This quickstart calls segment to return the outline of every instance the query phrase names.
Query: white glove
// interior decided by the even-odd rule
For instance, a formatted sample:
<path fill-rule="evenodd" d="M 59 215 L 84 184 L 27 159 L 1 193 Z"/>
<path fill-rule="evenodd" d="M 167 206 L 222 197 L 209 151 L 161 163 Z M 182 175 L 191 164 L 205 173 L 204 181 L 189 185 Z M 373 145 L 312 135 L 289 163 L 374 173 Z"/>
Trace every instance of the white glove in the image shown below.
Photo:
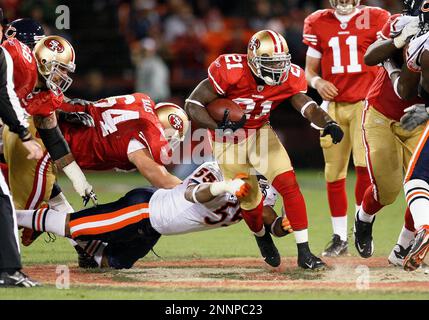
<path fill-rule="evenodd" d="M 217 196 L 226 193 L 230 193 L 234 195 L 238 198 L 241 198 L 247 196 L 250 190 L 250 185 L 240 178 L 245 176 L 241 176 L 236 178 L 232 180 L 226 181 L 215 182 L 210 185 L 210 191 L 213 196 Z"/>
<path fill-rule="evenodd" d="M 411 131 L 413 130 L 420 125 L 425 124 L 429 119 L 429 112 L 428 114 L 429 109 L 423 104 L 416 104 L 404 110 L 405 114 L 401 117 L 400 122 L 402 128 L 406 130 Z"/>
<path fill-rule="evenodd" d="M 392 74 L 396 72 L 401 72 L 401 69 L 390 59 L 387 60 L 383 62 L 383 66 L 388 73 L 389 77 L 390 79 L 392 75 Z"/>
<path fill-rule="evenodd" d="M 94 203 L 92 204 L 97 205 L 97 197 L 93 190 L 93 187 L 87 182 L 86 178 L 81 169 L 77 164 L 75 160 L 63 168 L 64 173 L 65 173 L 72 183 L 75 190 L 83 199 L 84 206 L 86 206 L 90 199 Z"/>
<path fill-rule="evenodd" d="M 395 47 L 399 49 L 404 47 L 408 43 L 410 38 L 417 34 L 419 30 L 419 17 L 402 16 L 396 20 L 392 23 L 390 36 L 392 36 Z"/>

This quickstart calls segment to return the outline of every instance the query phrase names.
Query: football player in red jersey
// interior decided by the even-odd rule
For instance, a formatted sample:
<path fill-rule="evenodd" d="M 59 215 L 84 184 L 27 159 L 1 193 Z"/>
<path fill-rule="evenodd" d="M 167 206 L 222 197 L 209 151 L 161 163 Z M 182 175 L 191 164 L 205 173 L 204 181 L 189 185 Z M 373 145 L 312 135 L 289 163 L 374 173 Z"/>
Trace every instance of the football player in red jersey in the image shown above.
<path fill-rule="evenodd" d="M 407 44 L 410 37 L 418 31 L 418 19 L 407 16 L 393 15 L 382 29 L 381 38 L 369 47 L 365 55 L 365 64 L 370 65 L 376 65 L 384 62 L 385 68 L 381 68 L 368 94 L 363 116 L 363 130 L 367 161 L 372 184 L 365 192 L 361 208 L 355 218 L 354 231 L 356 248 L 361 256 L 367 258 L 373 255 L 374 248 L 372 231 L 375 215 L 381 208 L 394 202 L 402 188 L 404 170 L 408 167 L 413 151 L 416 147 L 423 130 L 423 126 L 417 126 L 411 130 L 407 130 L 402 127 L 400 121 L 405 109 L 423 101 L 417 97 L 418 75 L 408 71 L 402 79 L 412 84 L 414 90 L 407 93 L 402 89 L 398 87 L 397 74 L 400 71 L 390 67 L 389 59 L 393 60 L 398 66 L 404 65 L 403 54 L 404 48 Z M 413 225 L 410 213 L 407 208 L 405 224 L 397 244 L 387 260 L 394 265 L 401 264 L 413 238 Z"/>
<path fill-rule="evenodd" d="M 308 243 L 308 224 L 305 203 L 296 179 L 290 159 L 285 149 L 269 124 L 270 112 L 285 100 L 289 100 L 294 108 L 319 127 L 324 128 L 323 135 L 331 135 L 335 144 L 342 140 L 343 133 L 337 123 L 310 98 L 306 95 L 307 87 L 304 71 L 298 66 L 291 63 L 291 56 L 285 39 L 279 33 L 269 30 L 263 30 L 253 35 L 249 42 L 247 54 L 227 54 L 219 56 L 208 68 L 208 79 L 203 80 L 190 95 L 185 105 L 185 109 L 192 120 L 200 127 L 215 130 L 213 141 L 214 154 L 226 179 L 233 179 L 238 173 L 244 173 L 250 176 L 246 180 L 251 186 L 251 192 L 240 201 L 243 217 L 250 229 L 254 232 L 262 254 L 271 250 L 267 240 L 270 233 L 265 231 L 262 219 L 262 209 L 263 197 L 258 187 L 256 176 L 256 172 L 263 174 L 283 197 L 285 210 L 293 228 L 298 248 L 298 266 L 307 269 L 315 269 L 324 267 L 325 263 L 311 253 Z M 225 97 L 239 104 L 245 114 L 241 122 L 232 122 L 226 113 L 223 121 L 219 124 L 211 118 L 205 107 L 208 103 L 220 97 Z M 227 128 L 237 132 L 231 140 L 225 136 Z"/>
<path fill-rule="evenodd" d="M 141 93 L 134 94 L 105 98 L 93 103 L 85 104 L 76 104 L 64 103 L 60 106 L 60 128 L 77 162 L 82 169 L 97 170 L 107 170 L 112 169 L 131 170 L 136 168 L 153 186 L 168 189 L 173 188 L 182 181 L 168 172 L 164 165 L 170 152 L 184 137 L 189 127 L 189 121 L 185 112 L 177 105 L 170 103 L 160 103 L 156 105 L 150 97 Z M 93 120 L 93 126 L 87 127 L 76 125 L 68 121 L 61 121 L 62 117 L 69 117 L 68 113 L 62 114 L 62 111 L 69 112 L 83 112 L 89 114 Z"/>
<path fill-rule="evenodd" d="M 325 179 L 333 229 L 332 241 L 321 255 L 334 257 L 347 254 L 348 250 L 347 227 L 347 209 L 346 179 L 351 152 L 357 178 L 355 188 L 356 212 L 360 206 L 365 191 L 370 184 L 370 180 L 365 160 L 365 150 L 362 139 L 361 121 L 365 98 L 371 85 L 375 78 L 378 67 L 367 66 L 363 61 L 363 57 L 369 45 L 377 39 L 377 35 L 389 17 L 389 13 L 382 9 L 374 7 L 359 7 L 359 0 L 330 0 L 333 9 L 318 10 L 307 17 L 304 24 L 303 41 L 308 47 L 306 62 L 306 76 L 309 85 L 316 89 L 324 101 L 322 105 L 329 114 L 343 129 L 345 136 L 341 143 L 333 145 L 330 136 L 321 137 L 320 141 L 325 161 Z"/>
<path fill-rule="evenodd" d="M 24 116 L 24 111 L 21 105 L 18 92 L 21 96 L 27 86 L 31 86 L 31 79 L 18 78 L 14 77 L 16 69 L 18 72 L 23 65 L 31 65 L 32 60 L 24 57 L 22 51 L 29 49 L 23 45 L 17 44 L 21 54 L 12 58 L 8 50 L 4 47 L 0 45 L 0 117 L 3 122 L 10 127 L 11 132 L 19 138 L 25 150 L 25 157 L 28 159 L 40 159 L 42 156 L 42 150 L 39 144 L 37 143 L 28 129 L 28 124 Z M 0 287 L 33 287 L 39 284 L 29 278 L 25 274 L 21 272 L 22 267 L 20 255 L 15 209 L 7 184 L 2 173 L 0 173 Z M 3 38 L 3 12 L 0 8 L 0 39 Z"/>

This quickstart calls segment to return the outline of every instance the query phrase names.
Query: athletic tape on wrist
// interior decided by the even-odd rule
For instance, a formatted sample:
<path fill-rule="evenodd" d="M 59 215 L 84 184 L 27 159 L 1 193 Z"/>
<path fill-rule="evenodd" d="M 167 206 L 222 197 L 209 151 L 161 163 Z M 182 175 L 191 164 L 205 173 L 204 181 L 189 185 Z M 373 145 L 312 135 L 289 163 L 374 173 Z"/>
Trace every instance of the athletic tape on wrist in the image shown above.
<path fill-rule="evenodd" d="M 188 99 L 186 99 L 185 102 L 188 103 L 192 103 L 201 107 L 205 108 L 205 106 L 200 102 L 196 100 Z"/>
<path fill-rule="evenodd" d="M 199 204 L 200 203 L 197 199 L 196 197 L 196 193 L 201 185 L 196 185 L 193 190 L 192 193 L 192 198 L 194 202 L 195 203 Z"/>
<path fill-rule="evenodd" d="M 310 86 L 315 89 L 316 89 L 315 85 L 318 80 L 322 78 L 320 76 L 316 76 L 312 78 L 310 82 Z"/>
<path fill-rule="evenodd" d="M 300 113 L 301 111 L 302 116 L 306 118 L 305 113 L 306 109 L 312 104 L 315 104 L 317 107 L 317 103 L 314 101 L 310 101 L 308 102 L 302 107 Z"/>

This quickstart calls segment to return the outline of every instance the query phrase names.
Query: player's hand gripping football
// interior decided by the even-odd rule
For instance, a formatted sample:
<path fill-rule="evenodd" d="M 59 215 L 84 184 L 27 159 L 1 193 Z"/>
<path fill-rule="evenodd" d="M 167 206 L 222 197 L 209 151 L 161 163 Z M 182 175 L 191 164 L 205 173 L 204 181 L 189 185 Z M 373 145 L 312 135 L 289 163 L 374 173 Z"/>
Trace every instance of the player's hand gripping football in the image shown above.
<path fill-rule="evenodd" d="M 321 136 L 323 137 L 329 134 L 332 138 L 332 142 L 335 144 L 339 143 L 343 138 L 344 134 L 344 133 L 340 126 L 334 121 L 329 121 L 323 129 L 322 135 Z"/>
<path fill-rule="evenodd" d="M 234 132 L 239 129 L 243 127 L 246 121 L 246 117 L 244 114 L 243 117 L 238 121 L 231 121 L 229 117 L 229 111 L 227 108 L 224 112 L 223 120 L 218 124 L 218 129 L 224 130 L 232 130 L 232 132 Z"/>
<path fill-rule="evenodd" d="M 210 186 L 210 191 L 214 197 L 215 196 L 228 192 L 234 195 L 238 198 L 243 198 L 249 194 L 251 188 L 249 184 L 242 179 L 248 178 L 248 174 L 238 174 L 234 179 L 227 181 L 214 182 Z"/>
<path fill-rule="evenodd" d="M 79 125 L 89 127 L 95 127 L 95 123 L 94 120 L 91 115 L 88 114 L 84 112 L 67 112 L 60 110 L 58 113 L 58 117 L 60 121 L 63 121 L 77 125 Z"/>
<path fill-rule="evenodd" d="M 401 117 L 400 122 L 402 128 L 406 130 L 411 131 L 413 130 L 420 125 L 425 124 L 429 119 L 429 115 L 428 111 L 429 107 L 425 107 L 427 106 L 423 104 L 416 104 L 410 107 L 409 107 L 404 110 L 405 114 Z"/>

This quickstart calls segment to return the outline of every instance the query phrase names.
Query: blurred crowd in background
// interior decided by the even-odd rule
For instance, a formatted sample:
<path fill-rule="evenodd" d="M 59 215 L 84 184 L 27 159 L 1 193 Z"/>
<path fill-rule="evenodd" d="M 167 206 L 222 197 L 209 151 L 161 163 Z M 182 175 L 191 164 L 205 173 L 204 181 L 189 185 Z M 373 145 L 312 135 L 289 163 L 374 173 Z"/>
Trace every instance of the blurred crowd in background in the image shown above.
<path fill-rule="evenodd" d="M 50 0 L 0 0 L 0 4 L 9 20 L 21 17 L 31 17 L 43 23 L 48 33 L 61 34 L 71 41 L 77 53 L 75 80 L 67 95 L 93 100 L 109 96 L 137 92 L 148 93 L 156 102 L 168 100 L 183 105 L 184 100 L 198 83 L 207 76 L 207 67 L 221 53 L 245 53 L 248 40 L 255 31 L 263 29 L 273 29 L 284 35 L 289 45 L 293 63 L 304 66 L 307 47 L 302 44 L 302 30 L 305 17 L 318 9 L 330 7 L 328 0 L 71 0 L 64 1 Z M 285 142 L 287 148 L 297 148 L 291 155 L 303 166 L 319 166 L 323 161 L 321 154 L 309 158 L 308 153 L 318 145 L 317 134 L 298 113 L 287 108 L 277 108 L 278 115 L 272 123 L 282 137 L 287 135 Z M 59 14 L 55 12 L 58 5 L 67 5 L 70 9 L 70 30 L 57 30 L 55 24 Z M 400 12 L 402 5 L 400 0 L 362 0 L 362 4 L 384 7 L 393 13 Z M 310 142 L 305 147 L 300 142 L 304 138 Z M 310 90 L 310 95 L 320 101 L 314 91 Z"/>

